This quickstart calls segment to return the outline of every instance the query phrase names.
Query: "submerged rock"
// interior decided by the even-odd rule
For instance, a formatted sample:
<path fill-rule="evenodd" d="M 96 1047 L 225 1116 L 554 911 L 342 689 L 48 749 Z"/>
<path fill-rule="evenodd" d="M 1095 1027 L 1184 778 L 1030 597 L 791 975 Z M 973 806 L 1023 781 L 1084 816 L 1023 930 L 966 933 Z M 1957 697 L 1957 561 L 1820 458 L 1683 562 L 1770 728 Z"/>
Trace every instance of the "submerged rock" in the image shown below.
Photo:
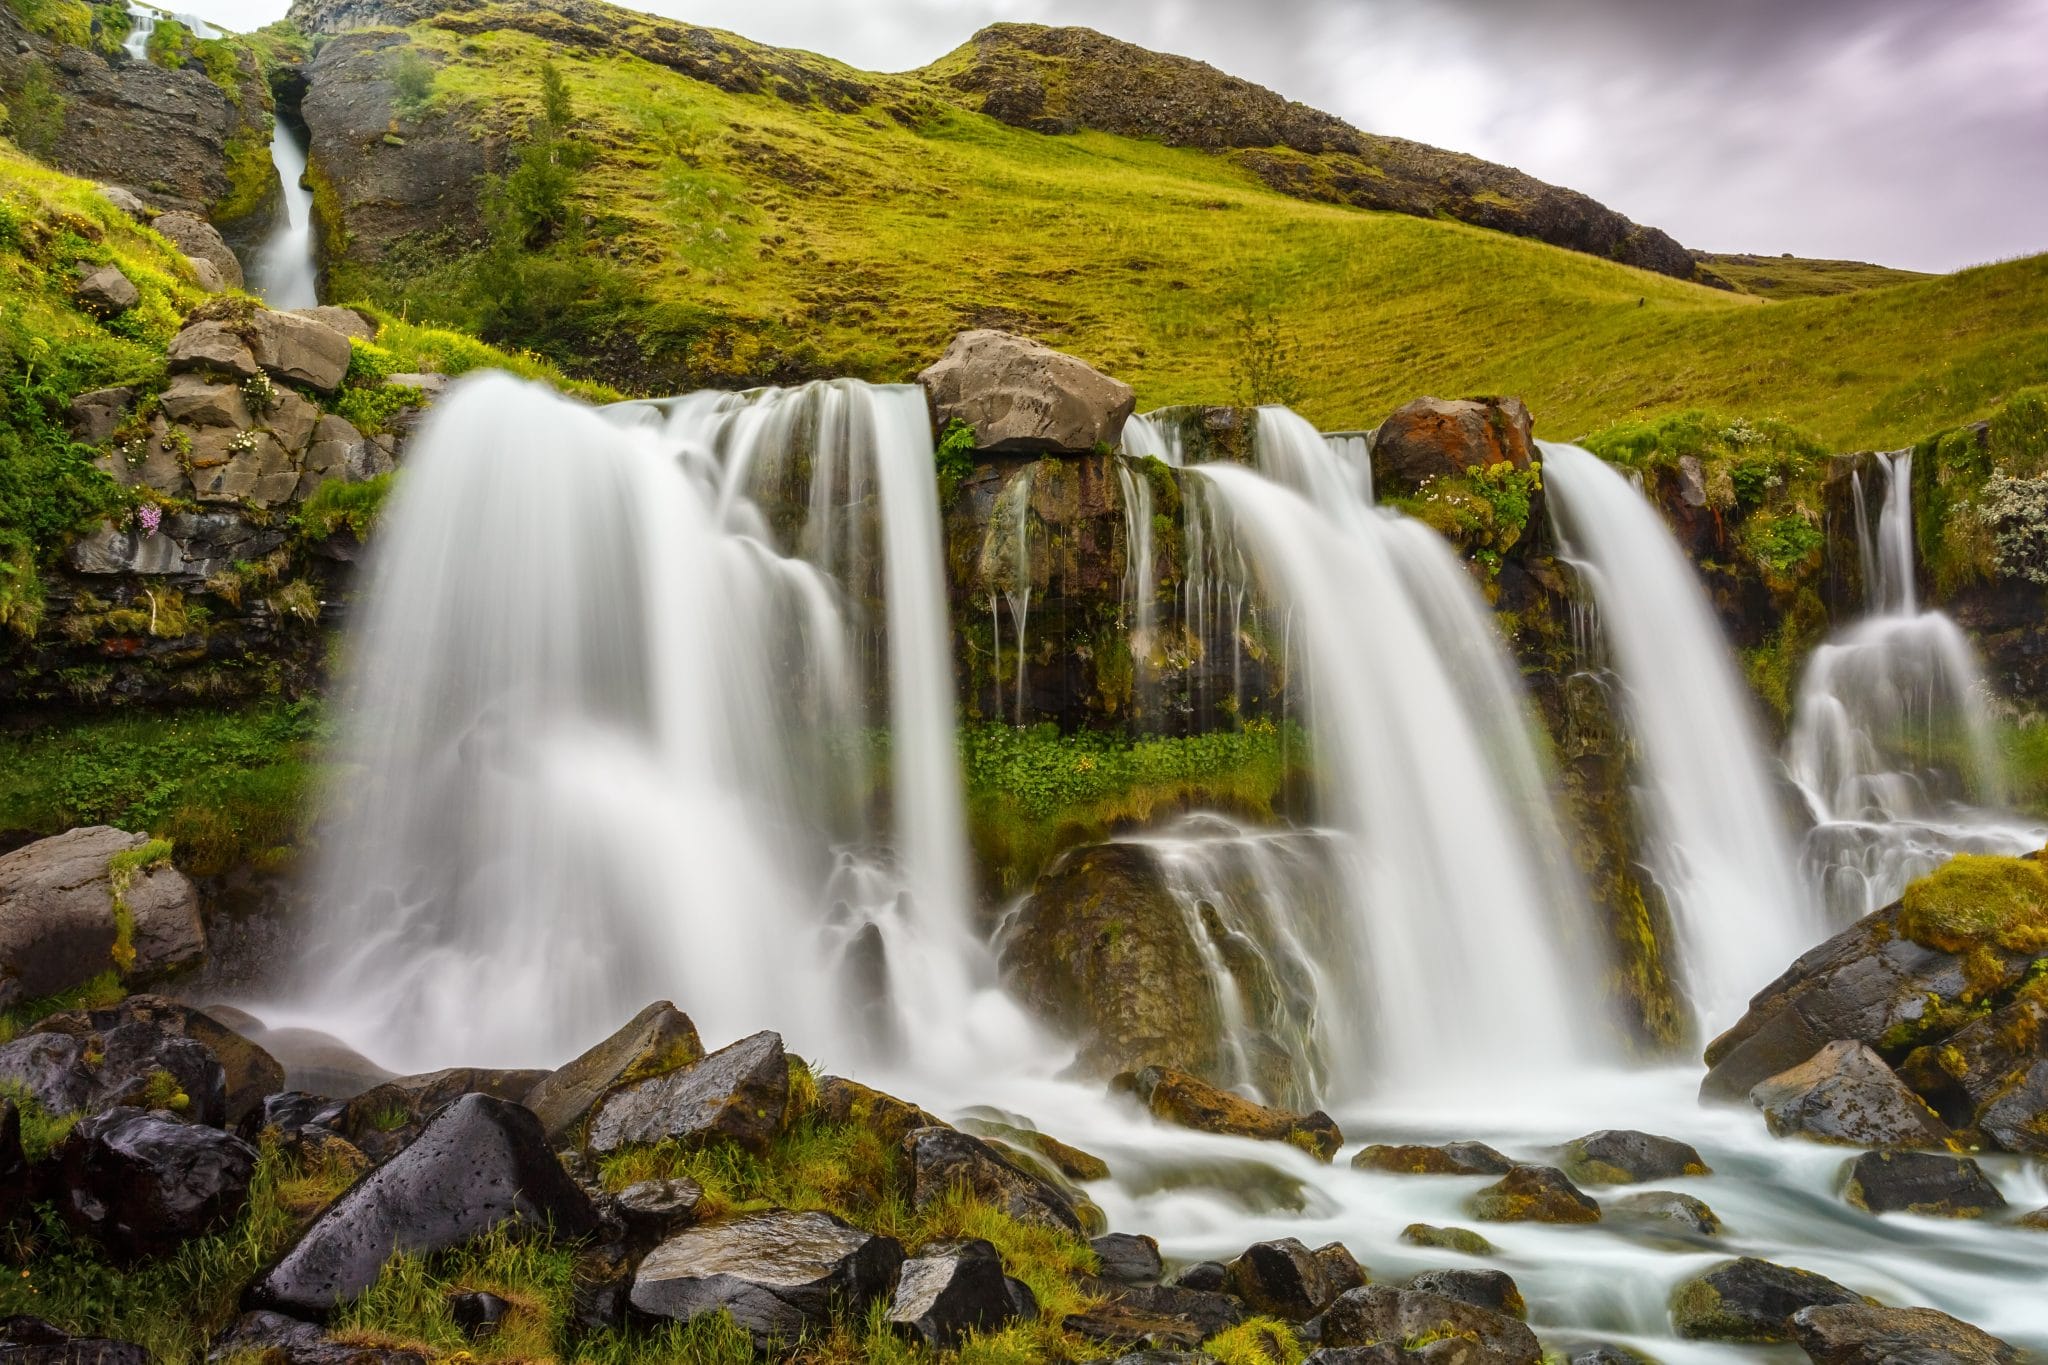
<path fill-rule="evenodd" d="M 651 1316 L 685 1322 L 724 1310 L 764 1348 L 828 1325 L 835 1311 L 857 1321 L 872 1303 L 886 1294 L 905 1256 L 895 1240 L 865 1232 L 828 1213 L 773 1211 L 727 1219 L 683 1232 L 656 1247 L 642 1262 L 633 1280 L 632 1307 Z"/>
<path fill-rule="evenodd" d="M 67 1223 L 94 1236 L 118 1260 L 167 1255 L 187 1240 L 218 1229 L 239 1215 L 246 1203 L 258 1155 L 250 1145 L 224 1131 L 179 1121 L 166 1114 L 119 1108 L 83 1120 L 67 1137 L 58 1152 L 57 1204 Z"/>
<path fill-rule="evenodd" d="M 763 1152 L 784 1129 L 789 1101 L 789 1063 L 779 1035 L 764 1031 L 723 1048 L 686 1067 L 623 1086 L 608 1094 L 591 1116 L 586 1144 L 593 1153 L 606 1154 L 629 1146 L 673 1140 L 693 1144 L 724 1140 L 756 1153 Z"/>
<path fill-rule="evenodd" d="M 1629 1130 L 1601 1130 L 1568 1143 L 1561 1154 L 1560 1166 L 1571 1179 L 1582 1184 L 1623 1184 L 1711 1174 L 1709 1169 L 1694 1147 L 1670 1138 Z"/>
<path fill-rule="evenodd" d="M 1504 1179 L 1480 1191 L 1471 1201 L 1472 1215 L 1484 1221 L 1503 1222 L 1590 1223 L 1601 1219 L 1600 1205 L 1573 1185 L 1561 1171 L 1546 1166 L 1524 1165 L 1513 1168 Z"/>
<path fill-rule="evenodd" d="M 1514 1169 L 1516 1163 L 1486 1144 L 1475 1142 L 1456 1142 L 1440 1146 L 1412 1145 L 1391 1146 L 1376 1144 L 1365 1147 L 1353 1156 L 1350 1164 L 1356 1169 L 1408 1174 L 1481 1175 L 1489 1174 L 1504 1175 Z"/>
<path fill-rule="evenodd" d="M 1682 1338 L 1747 1342 L 1775 1342 L 1791 1340 L 1790 1317 L 1801 1309 L 1820 1306 L 1860 1305 L 1865 1301 L 1836 1282 L 1815 1273 L 1746 1257 L 1722 1264 L 1681 1284 L 1673 1294 L 1671 1309 L 1674 1328 Z"/>
<path fill-rule="evenodd" d="M 1013 1319 L 1016 1309 L 998 1252 L 985 1240 L 973 1239 L 929 1245 L 915 1258 L 902 1262 L 887 1318 L 896 1329 L 935 1350 L 953 1349 L 970 1333 L 996 1331 Z"/>
<path fill-rule="evenodd" d="M 1796 1135 L 1824 1142 L 1887 1148 L 1946 1148 L 1951 1134 L 1925 1103 L 1898 1079 L 1875 1052 L 1858 1042 L 1841 1041 L 1829 1044 L 1810 1059 L 1757 1085 L 1750 1093 L 1751 1102 L 1763 1111 L 1771 1132 L 1780 1137 Z"/>
<path fill-rule="evenodd" d="M 1939 1311 L 1925 1308 L 1889 1308 L 1858 1304 L 1808 1307 L 1793 1314 L 1790 1323 L 1792 1336 L 1816 1365 L 2016 1365 L 2024 1358 L 2021 1352 L 2004 1341 Z"/>
<path fill-rule="evenodd" d="M 1308 1321 L 1342 1292 L 1331 1285 L 1325 1266 L 1312 1251 L 1297 1239 L 1286 1238 L 1255 1244 L 1227 1265 L 1224 1291 L 1243 1301 L 1252 1312 L 1296 1322 Z"/>
<path fill-rule="evenodd" d="M 540 1119 L 550 1143 L 563 1144 L 596 1105 L 616 1087 L 662 1075 L 701 1060 L 706 1055 L 693 1022 L 666 1000 L 648 1005 L 612 1035 L 535 1084 L 522 1100 Z"/>
<path fill-rule="evenodd" d="M 1088 1231 L 1079 1212 L 1064 1191 L 1013 1163 L 982 1140 L 949 1128 L 926 1128 L 912 1131 L 903 1140 L 903 1150 L 911 1179 L 911 1204 L 920 1211 L 944 1200 L 956 1190 L 995 1207 L 1019 1221 L 1086 1235 Z"/>
<path fill-rule="evenodd" d="M 1402 1240 L 1420 1246 L 1456 1251 L 1473 1256 L 1493 1255 L 1495 1248 L 1485 1237 L 1475 1231 L 1457 1227 L 1442 1227 L 1421 1223 L 1413 1223 L 1403 1229 Z"/>
<path fill-rule="evenodd" d="M 1160 1067 L 1149 1067 L 1137 1074 L 1135 1093 L 1155 1117 L 1198 1131 L 1286 1142 L 1327 1163 L 1342 1145 L 1342 1134 L 1333 1119 L 1319 1111 L 1305 1115 L 1264 1106 L 1211 1085 L 1187 1074 Z"/>
<path fill-rule="evenodd" d="M 956 335 L 943 357 L 919 376 L 938 428 L 958 418 L 974 428 L 979 449 L 1002 453 L 1085 453 L 1100 445 L 1115 445 L 1136 404 L 1132 387 L 1098 372 L 1085 362 L 1026 337 L 993 330 L 973 330 Z"/>
<path fill-rule="evenodd" d="M 1542 1353 L 1534 1333 L 1518 1319 L 1489 1308 L 1423 1290 L 1376 1286 L 1352 1290 L 1339 1297 L 1314 1325 L 1318 1340 L 1326 1347 L 1366 1347 L 1384 1343 L 1397 1346 L 1420 1339 L 1463 1338 L 1475 1343 L 1482 1365 L 1537 1365 Z"/>
<path fill-rule="evenodd" d="M 1707 1237 L 1718 1236 L 1722 1230 L 1721 1220 L 1706 1203 L 1692 1196 L 1672 1191 L 1647 1191 L 1620 1197 L 1606 1206 L 1607 1211 L 1662 1221 L 1684 1231 Z"/>
<path fill-rule="evenodd" d="M 1410 1282 L 1410 1289 L 1436 1294 L 1518 1318 L 1526 1317 L 1526 1304 L 1513 1278 L 1504 1272 L 1492 1270 L 1457 1269 L 1431 1271 L 1415 1276 Z"/>
<path fill-rule="evenodd" d="M 2005 1199 L 1973 1159 L 1934 1153 L 1908 1152 L 1872 1152 L 1856 1159 L 1849 1168 L 1843 1193 L 1846 1202 L 1875 1214 L 1899 1212 L 1955 1218 L 1975 1218 L 2006 1207 Z"/>
<path fill-rule="evenodd" d="M 568 1240 L 592 1235 L 599 1225 L 594 1208 L 548 1147 L 536 1117 L 521 1105 L 472 1092 L 440 1109 L 414 1142 L 357 1182 L 324 1211 L 246 1292 L 246 1306 L 311 1316 L 322 1315 L 371 1286 L 393 1252 L 429 1253 L 456 1246 L 509 1220 Z"/>

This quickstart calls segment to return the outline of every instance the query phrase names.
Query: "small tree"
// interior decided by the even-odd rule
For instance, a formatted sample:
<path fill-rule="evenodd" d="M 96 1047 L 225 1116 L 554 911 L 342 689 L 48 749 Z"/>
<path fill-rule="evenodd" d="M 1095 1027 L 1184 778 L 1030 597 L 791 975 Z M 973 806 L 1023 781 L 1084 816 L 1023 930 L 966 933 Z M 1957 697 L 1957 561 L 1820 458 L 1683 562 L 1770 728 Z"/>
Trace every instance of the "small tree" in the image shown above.
<path fill-rule="evenodd" d="M 398 55 L 392 75 L 399 111 L 409 115 L 416 115 L 432 97 L 436 80 L 436 70 L 432 63 L 416 49 L 409 46 Z"/>
<path fill-rule="evenodd" d="M 1285 332 L 1272 308 L 1256 312 L 1249 303 L 1240 304 L 1232 322 L 1232 374 L 1235 400 L 1240 407 L 1255 407 L 1269 404 L 1296 405 L 1305 394 L 1298 372 L 1298 349 L 1292 336 Z"/>

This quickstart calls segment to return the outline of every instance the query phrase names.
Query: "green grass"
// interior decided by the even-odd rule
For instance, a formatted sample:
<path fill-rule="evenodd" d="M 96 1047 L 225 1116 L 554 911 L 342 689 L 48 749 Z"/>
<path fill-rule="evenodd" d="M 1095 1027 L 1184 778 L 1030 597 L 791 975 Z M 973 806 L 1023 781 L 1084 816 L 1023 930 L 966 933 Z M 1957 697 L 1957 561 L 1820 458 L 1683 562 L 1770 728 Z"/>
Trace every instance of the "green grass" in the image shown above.
<path fill-rule="evenodd" d="M 1746 293 L 1777 299 L 1834 295 L 1931 279 L 1928 274 L 1861 262 L 1736 254 L 1697 253 L 1703 267 Z"/>

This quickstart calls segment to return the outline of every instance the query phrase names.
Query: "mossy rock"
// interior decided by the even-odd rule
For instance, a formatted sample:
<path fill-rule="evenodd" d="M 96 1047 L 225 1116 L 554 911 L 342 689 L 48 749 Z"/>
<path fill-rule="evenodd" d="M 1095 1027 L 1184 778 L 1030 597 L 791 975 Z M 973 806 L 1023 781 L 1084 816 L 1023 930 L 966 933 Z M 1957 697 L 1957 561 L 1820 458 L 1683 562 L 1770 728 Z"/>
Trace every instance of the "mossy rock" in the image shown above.
<path fill-rule="evenodd" d="M 1600 1204 L 1574 1186 L 1562 1172 L 1550 1167 L 1524 1164 L 1509 1172 L 1502 1180 L 1475 1195 L 1470 1205 L 1473 1216 L 1485 1222 L 1540 1222 L 1558 1224 L 1592 1223 L 1601 1220 Z"/>
<path fill-rule="evenodd" d="M 1403 1230 L 1401 1239 L 1411 1244 L 1430 1248 L 1455 1251 L 1472 1256 L 1486 1256 L 1494 1254 L 1496 1249 L 1490 1241 L 1476 1231 L 1458 1227 L 1442 1227 L 1421 1223 L 1412 1223 Z"/>
<path fill-rule="evenodd" d="M 2035 860 L 1962 854 L 1906 889 L 1899 918 L 1900 932 L 1917 943 L 1954 954 L 1985 947 L 2023 953 L 2048 952 L 2048 870 Z"/>
<path fill-rule="evenodd" d="M 1747 1257 L 1727 1262 L 1678 1286 L 1671 1301 L 1671 1315 L 1676 1334 L 1684 1339 L 1760 1343 L 1791 1341 L 1790 1317 L 1807 1307 L 1865 1303 L 1863 1299 L 1827 1277 L 1805 1270 Z"/>

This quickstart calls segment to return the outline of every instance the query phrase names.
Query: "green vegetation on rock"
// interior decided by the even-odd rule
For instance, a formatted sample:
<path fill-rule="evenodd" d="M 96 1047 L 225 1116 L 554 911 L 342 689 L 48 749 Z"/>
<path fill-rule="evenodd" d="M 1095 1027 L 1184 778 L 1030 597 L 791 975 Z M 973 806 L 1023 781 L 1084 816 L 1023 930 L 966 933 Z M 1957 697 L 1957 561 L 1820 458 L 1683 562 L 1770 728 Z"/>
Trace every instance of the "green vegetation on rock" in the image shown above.
<path fill-rule="evenodd" d="M 1983 947 L 2035 954 L 2048 948 L 2048 870 L 2034 860 L 1963 854 L 1906 888 L 1899 920 L 1900 931 L 1913 941 L 1951 953 L 1964 953 Z"/>

